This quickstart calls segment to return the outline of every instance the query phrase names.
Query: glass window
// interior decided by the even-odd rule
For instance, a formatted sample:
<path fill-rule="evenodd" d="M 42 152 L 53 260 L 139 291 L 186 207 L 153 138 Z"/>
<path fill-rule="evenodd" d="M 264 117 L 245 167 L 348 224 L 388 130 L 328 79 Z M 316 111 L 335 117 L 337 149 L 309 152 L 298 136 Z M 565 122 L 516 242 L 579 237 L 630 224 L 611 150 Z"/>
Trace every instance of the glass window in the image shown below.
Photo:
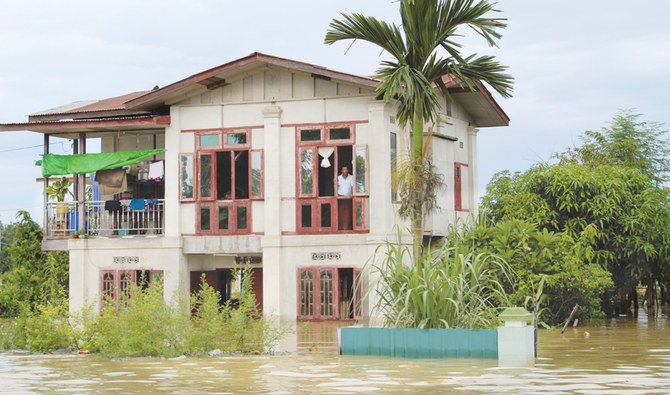
<path fill-rule="evenodd" d="M 248 149 L 243 151 L 233 151 L 234 164 L 235 184 L 234 199 L 249 199 L 249 153 Z"/>
<path fill-rule="evenodd" d="M 349 140 L 351 137 L 351 132 L 349 128 L 334 128 L 329 130 L 329 139 L 332 140 Z"/>
<path fill-rule="evenodd" d="M 194 199 L 194 190 L 193 186 L 194 176 L 194 166 L 193 157 L 192 153 L 187 155 L 180 155 L 180 195 L 181 199 Z"/>
<path fill-rule="evenodd" d="M 212 156 L 209 154 L 204 154 L 200 156 L 200 198 L 208 198 L 212 197 Z"/>
<path fill-rule="evenodd" d="M 332 214 L 331 204 L 327 203 L 325 203 L 321 205 L 321 227 L 324 228 L 331 228 Z"/>
<path fill-rule="evenodd" d="M 218 134 L 208 134 L 206 135 L 200 135 L 199 140 L 199 145 L 202 147 L 219 147 L 220 145 L 220 135 Z"/>
<path fill-rule="evenodd" d="M 312 149 L 305 149 L 300 152 L 301 171 L 300 192 L 302 194 L 313 194 L 313 156 Z"/>
<path fill-rule="evenodd" d="M 229 211 L 229 207 L 225 206 L 219 206 L 218 219 L 218 229 L 221 230 L 228 230 L 229 228 L 229 217 L 230 213 Z"/>
<path fill-rule="evenodd" d="M 358 229 L 363 227 L 363 204 L 360 200 L 355 203 L 355 225 Z"/>
<path fill-rule="evenodd" d="M 209 207 L 201 207 L 200 210 L 200 230 L 207 231 L 211 230 L 210 229 L 210 220 L 211 216 L 210 209 Z"/>
<path fill-rule="evenodd" d="M 231 145 L 242 145 L 247 143 L 247 134 L 245 133 L 230 133 L 226 135 L 226 144 Z"/>
<path fill-rule="evenodd" d="M 310 204 L 302 204 L 301 207 L 301 226 L 304 228 L 308 228 L 312 227 L 312 205 Z"/>
<path fill-rule="evenodd" d="M 308 129 L 304 130 L 300 130 L 300 141 L 320 141 L 321 139 L 321 130 L 319 129 Z"/>
<path fill-rule="evenodd" d="M 355 164 L 356 168 L 355 177 L 355 181 L 356 193 L 363 194 L 367 192 L 367 146 L 357 146 L 355 149 Z"/>
<path fill-rule="evenodd" d="M 241 206 L 241 205 L 237 207 L 237 229 L 247 229 L 247 207 L 245 206 Z"/>
<path fill-rule="evenodd" d="M 262 156 L 260 151 L 251 151 L 251 193 L 252 197 L 262 197 Z"/>

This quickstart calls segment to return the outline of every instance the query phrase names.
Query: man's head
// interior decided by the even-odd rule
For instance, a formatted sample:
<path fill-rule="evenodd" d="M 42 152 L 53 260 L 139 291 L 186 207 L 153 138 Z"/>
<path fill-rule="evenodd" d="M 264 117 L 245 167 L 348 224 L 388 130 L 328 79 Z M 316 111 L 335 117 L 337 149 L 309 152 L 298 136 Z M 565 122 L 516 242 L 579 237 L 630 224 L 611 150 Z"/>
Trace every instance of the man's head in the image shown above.
<path fill-rule="evenodd" d="M 347 166 L 345 165 L 341 167 L 341 172 L 342 176 L 346 178 L 348 175 L 349 174 L 349 170 Z"/>

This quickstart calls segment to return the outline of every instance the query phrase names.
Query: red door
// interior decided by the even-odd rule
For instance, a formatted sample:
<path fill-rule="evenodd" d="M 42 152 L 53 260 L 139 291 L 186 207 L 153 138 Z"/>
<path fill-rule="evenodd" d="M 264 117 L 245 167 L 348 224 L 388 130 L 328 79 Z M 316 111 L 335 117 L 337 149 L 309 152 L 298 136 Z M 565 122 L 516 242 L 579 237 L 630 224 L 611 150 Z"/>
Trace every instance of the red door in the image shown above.
<path fill-rule="evenodd" d="M 298 269 L 297 275 L 298 319 L 303 320 L 333 320 L 339 318 L 338 277 L 337 268 L 318 268 L 310 267 Z"/>
<path fill-rule="evenodd" d="M 353 287 L 353 316 L 354 320 L 364 320 L 363 298 L 364 300 L 364 284 L 363 277 L 361 269 L 354 268 L 353 271 L 354 276 Z"/>

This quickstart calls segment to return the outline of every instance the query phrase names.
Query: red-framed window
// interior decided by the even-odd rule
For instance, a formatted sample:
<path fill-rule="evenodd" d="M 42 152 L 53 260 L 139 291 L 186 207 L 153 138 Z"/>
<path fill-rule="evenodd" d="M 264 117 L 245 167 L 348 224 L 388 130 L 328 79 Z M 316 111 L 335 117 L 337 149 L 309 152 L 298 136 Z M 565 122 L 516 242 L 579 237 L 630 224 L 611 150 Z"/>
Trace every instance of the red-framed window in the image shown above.
<path fill-rule="evenodd" d="M 315 267 L 305 267 L 297 269 L 297 316 L 299 320 L 362 320 L 364 316 L 363 302 L 364 284 L 360 269 L 348 267 L 328 267 L 319 266 Z"/>
<path fill-rule="evenodd" d="M 262 200 L 264 196 L 264 159 L 262 150 L 251 149 L 251 133 L 249 128 L 227 129 L 196 131 L 197 150 L 196 171 L 197 176 L 196 213 L 196 234 L 248 234 L 252 232 L 251 221 L 251 201 Z"/>
<path fill-rule="evenodd" d="M 462 192 L 464 175 L 463 172 L 467 172 L 468 164 L 456 162 L 454 165 L 454 191 L 455 211 L 470 211 L 466 208 L 464 208 L 463 199 L 463 194 Z"/>
<path fill-rule="evenodd" d="M 318 124 L 296 128 L 296 225 L 297 233 L 342 233 L 367 231 L 367 223 L 363 214 L 367 215 L 364 208 L 369 189 L 368 147 L 364 145 L 356 145 L 356 132 L 354 124 Z M 349 177 L 353 178 L 353 193 L 347 197 L 338 195 L 338 178 L 344 165 L 349 168 Z M 354 227 L 355 218 L 354 207 L 359 207 L 359 227 Z"/>
<path fill-rule="evenodd" d="M 159 281 L 162 283 L 163 277 L 163 270 L 139 270 L 117 269 L 104 269 L 100 271 L 100 312 L 107 302 L 113 306 L 117 312 L 122 305 L 124 301 L 131 297 L 131 292 L 133 285 L 140 289 L 145 288 L 152 282 Z"/>

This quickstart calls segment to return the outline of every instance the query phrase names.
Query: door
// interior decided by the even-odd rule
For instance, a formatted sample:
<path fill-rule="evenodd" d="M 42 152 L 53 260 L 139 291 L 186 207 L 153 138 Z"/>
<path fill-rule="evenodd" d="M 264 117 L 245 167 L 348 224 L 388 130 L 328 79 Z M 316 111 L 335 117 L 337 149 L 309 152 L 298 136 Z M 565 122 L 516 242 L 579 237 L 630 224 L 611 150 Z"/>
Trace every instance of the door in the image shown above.
<path fill-rule="evenodd" d="M 339 318 L 338 277 L 337 268 L 310 267 L 308 268 L 299 268 L 297 273 L 298 313 L 297 315 L 299 320 L 333 320 Z"/>
<path fill-rule="evenodd" d="M 361 269 L 354 268 L 353 271 L 354 276 L 353 287 L 353 316 L 354 320 L 364 320 L 363 298 L 364 300 L 364 284 L 363 277 Z"/>

